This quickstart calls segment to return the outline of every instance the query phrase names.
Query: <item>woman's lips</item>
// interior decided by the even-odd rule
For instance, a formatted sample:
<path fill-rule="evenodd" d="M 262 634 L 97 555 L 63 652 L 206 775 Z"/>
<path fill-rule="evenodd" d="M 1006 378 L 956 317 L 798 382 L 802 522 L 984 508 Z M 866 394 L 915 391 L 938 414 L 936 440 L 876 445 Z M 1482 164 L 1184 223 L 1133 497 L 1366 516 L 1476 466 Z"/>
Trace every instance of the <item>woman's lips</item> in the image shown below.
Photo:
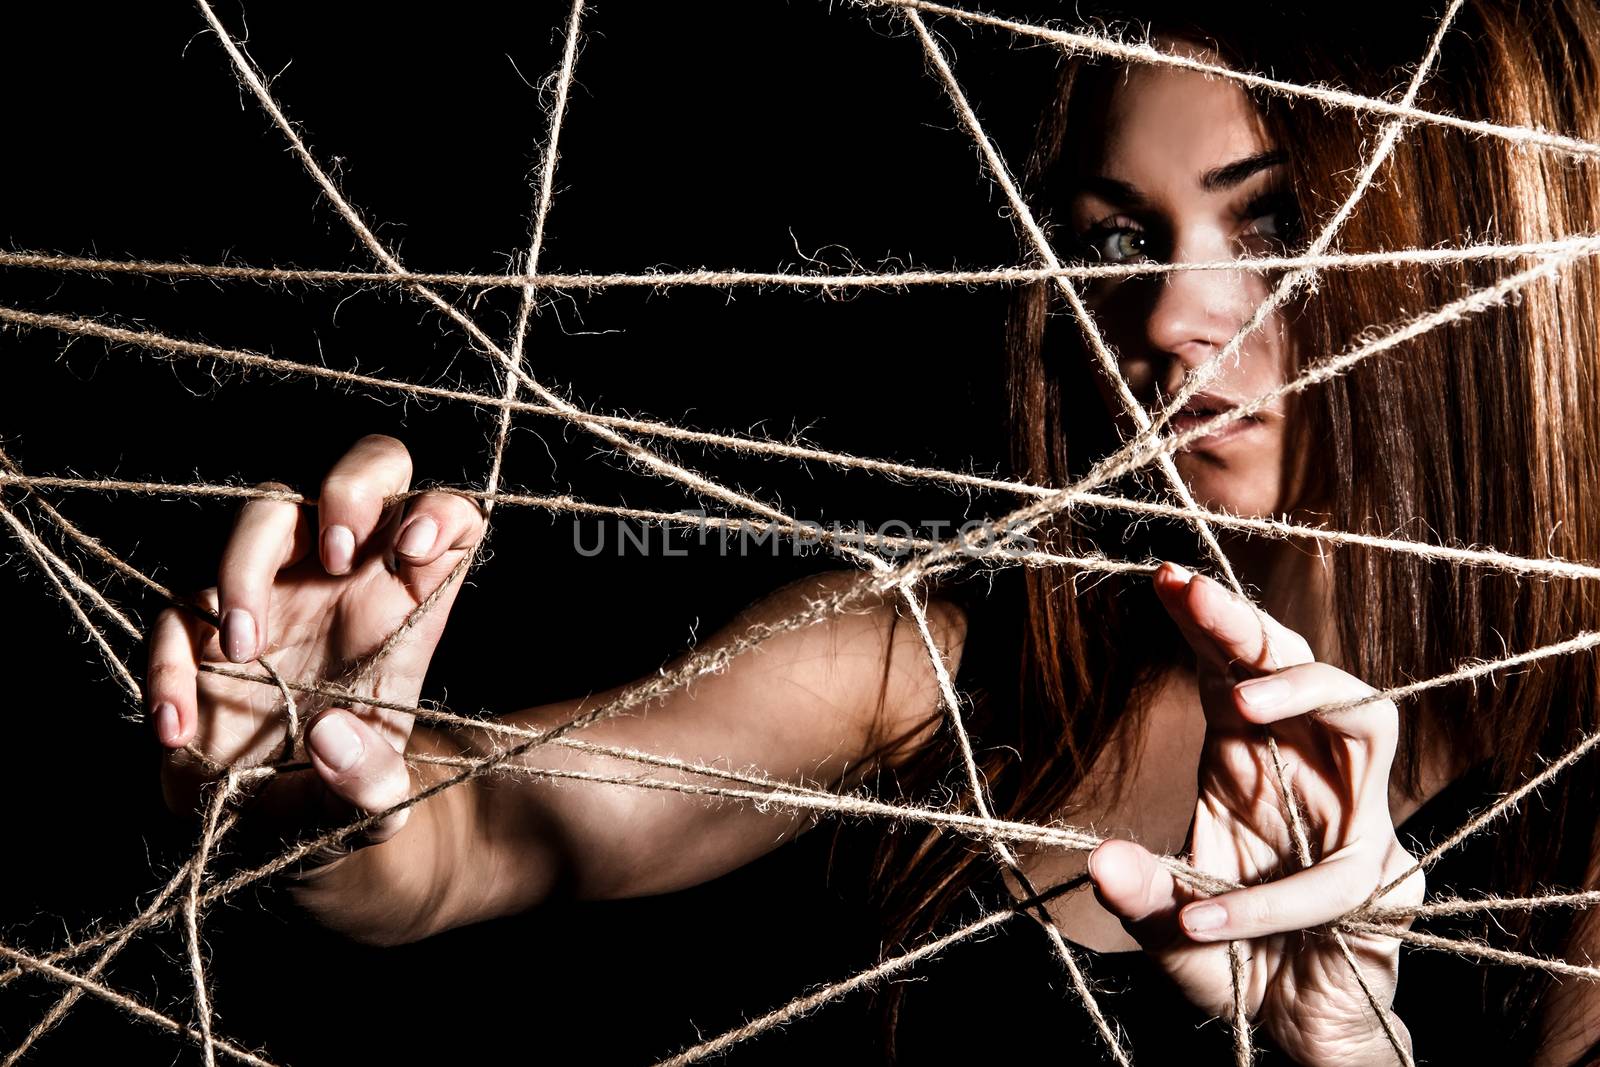
<path fill-rule="evenodd" d="M 1183 435 L 1211 422 L 1221 415 L 1234 409 L 1239 403 L 1230 398 L 1201 395 L 1196 396 L 1184 410 L 1170 419 L 1169 428 L 1174 435 Z M 1238 439 L 1249 434 L 1264 424 L 1258 415 L 1246 415 L 1223 425 L 1213 432 L 1190 441 L 1183 450 L 1207 450 Z"/>

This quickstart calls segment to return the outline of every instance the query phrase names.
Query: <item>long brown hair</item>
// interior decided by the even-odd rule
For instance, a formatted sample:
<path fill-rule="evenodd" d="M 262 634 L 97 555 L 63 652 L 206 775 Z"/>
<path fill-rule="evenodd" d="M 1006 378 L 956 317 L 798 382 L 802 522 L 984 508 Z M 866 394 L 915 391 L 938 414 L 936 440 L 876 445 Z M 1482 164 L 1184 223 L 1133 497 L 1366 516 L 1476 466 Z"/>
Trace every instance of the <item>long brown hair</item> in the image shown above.
<path fill-rule="evenodd" d="M 1315 390 L 1302 405 L 1302 432 L 1314 443 L 1331 527 L 1537 555 L 1600 560 L 1600 509 L 1583 506 L 1585 489 L 1600 486 L 1600 270 L 1587 258 L 1495 309 L 1430 333 Z M 997 813 L 1012 820 L 1067 818 L 1091 764 L 1129 757 L 1151 682 L 1181 646 L 1143 581 L 1095 580 L 1031 569 L 978 594 L 954 588 L 973 618 L 959 678 L 974 698 L 968 720 Z M 1342 667 L 1378 687 L 1441 675 L 1470 657 L 1492 658 L 1600 627 L 1600 600 L 1581 581 L 1525 579 L 1344 545 L 1332 556 Z M 1422 123 L 1411 127 L 1339 235 L 1345 252 L 1561 238 L 1600 230 L 1600 165 Z M 1585 0 L 1473 0 L 1462 9 L 1417 103 L 1430 110 L 1600 139 L 1600 10 Z M 1408 80 L 1440 15 L 1389 3 L 1367 20 L 1346 5 L 1223 5 L 1126 23 L 1104 10 L 1092 22 L 1208 44 L 1234 67 L 1383 97 Z M 1596 727 L 1597 661 L 1588 654 L 1562 657 L 1474 688 L 1434 689 L 1403 707 L 1399 783 L 1419 789 L 1422 746 L 1445 747 L 1458 765 L 1485 761 L 1496 788 L 1509 789 Z M 1064 486 L 1116 443 L 1074 321 L 1053 311 L 1052 290 L 1040 283 L 1018 289 L 1006 322 L 1015 475 L 1037 483 Z M 1529 264 L 1530 260 L 1328 271 L 1294 310 L 1305 354 L 1335 354 L 1369 330 L 1438 306 Z M 894 944 L 928 935 L 994 870 L 985 848 L 950 835 L 897 831 L 880 842 L 871 878 Z M 1258 111 L 1287 160 L 1306 232 L 1315 232 L 1348 193 L 1379 122 L 1295 98 L 1257 96 Z M 1595 774 L 1580 765 L 1499 829 L 1515 838 L 1496 875 L 1501 892 L 1593 881 Z M 1116 68 L 1090 58 L 1066 57 L 1040 123 L 1023 184 L 1033 210 L 1048 228 L 1096 93 Z M 1075 512 L 1045 530 L 1054 547 L 1194 556 L 1192 534 L 1145 524 L 1131 531 L 1104 517 Z M 900 765 L 898 783 L 908 797 L 964 790 L 948 731 Z M 1511 935 L 1559 948 L 1572 929 L 1561 920 L 1507 919 Z M 1526 1020 L 1545 985 L 1523 977 L 1491 995 Z M 891 1035 L 898 990 L 888 996 Z"/>

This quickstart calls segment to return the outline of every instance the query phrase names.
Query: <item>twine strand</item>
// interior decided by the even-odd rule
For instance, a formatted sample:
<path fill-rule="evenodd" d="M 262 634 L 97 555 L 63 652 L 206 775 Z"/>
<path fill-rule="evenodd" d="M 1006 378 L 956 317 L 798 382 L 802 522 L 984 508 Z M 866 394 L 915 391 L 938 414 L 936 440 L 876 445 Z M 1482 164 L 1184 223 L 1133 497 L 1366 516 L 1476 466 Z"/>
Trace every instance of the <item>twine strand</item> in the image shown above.
<path fill-rule="evenodd" d="M 1318 271 L 1367 269 L 1396 266 L 1434 266 L 1559 254 L 1594 235 L 1524 242 L 1484 242 L 1460 246 L 1317 255 L 1242 256 L 1237 259 L 1177 262 L 1073 263 L 1056 268 L 1016 266 L 955 270 L 908 269 L 835 273 L 709 269 L 591 274 L 549 272 L 488 274 L 484 273 L 410 271 L 403 275 L 385 272 L 101 258 L 17 250 L 0 250 L 0 268 L 111 275 L 138 275 L 176 280 L 245 281 L 272 285 L 384 287 L 406 286 L 413 283 L 469 289 L 530 288 L 557 291 L 600 291 L 612 288 L 644 288 L 660 292 L 678 288 L 695 288 L 818 291 L 825 295 L 840 291 L 864 290 L 901 291 L 915 287 L 937 286 L 966 288 L 1024 285 L 1061 278 L 1091 280 L 1155 277 L 1194 272 L 1275 272 L 1310 268 Z"/>
<path fill-rule="evenodd" d="M 559 139 L 563 124 L 575 65 L 584 0 L 574 0 L 569 15 L 562 58 L 557 78 L 555 99 L 550 112 L 548 137 L 541 161 L 538 192 L 527 259 L 527 274 L 537 273 L 544 240 L 545 226 L 554 195 L 554 177 L 558 154 Z M 491 464 L 485 487 L 490 494 L 498 490 L 504 454 L 512 425 L 512 410 L 508 403 L 515 400 L 521 382 L 515 374 L 506 374 L 503 398 L 507 405 L 501 407 L 499 421 L 494 440 Z M 524 364 L 524 349 L 532 311 L 536 304 L 536 287 L 530 284 L 522 287 L 510 349 L 510 361 L 519 368 Z M 490 501 L 485 509 L 493 509 Z"/>
<path fill-rule="evenodd" d="M 142 705 L 142 689 L 101 629 L 88 614 L 79 599 L 75 586 L 90 587 L 80 579 L 71 583 L 56 570 L 58 565 L 65 569 L 63 573 L 77 577 L 75 572 L 57 556 L 7 508 L 0 504 L 0 517 L 10 526 L 18 541 L 38 565 L 39 570 L 54 586 L 78 623 L 97 646 L 103 659 L 112 669 L 114 675 L 129 695 L 135 708 Z M 120 612 L 110 608 L 113 617 L 121 619 Z"/>
<path fill-rule="evenodd" d="M 124 925 L 104 941 L 105 948 L 81 977 L 90 981 L 97 979 L 136 934 L 146 928 L 148 918 L 159 910 L 186 885 L 195 860 L 192 856 L 176 872 L 135 919 Z M 40 1038 L 60 1022 L 84 993 L 84 987 L 69 983 L 61 997 L 0 1064 L 4 1067 L 14 1067 Z M 42 957 L 42 962 L 52 965 L 74 957 L 90 949 L 74 947 Z M 213 842 L 221 839 L 237 821 L 237 815 L 231 811 L 226 814 L 214 833 Z M 12 968 L 0 975 L 0 989 L 28 971 L 23 964 L 13 964 Z"/>
<path fill-rule="evenodd" d="M 1230 939 L 1226 944 L 1231 990 L 1231 1004 L 1230 1031 L 1236 1067 L 1250 1067 L 1255 1057 L 1246 987 L 1247 983 L 1243 950 L 1239 941 Z"/>
<path fill-rule="evenodd" d="M 1290 382 L 1218 415 L 1188 432 L 1151 441 L 1140 451 L 1132 441 L 1098 464 L 1079 484 L 1065 491 L 1025 483 L 880 461 L 782 443 L 695 432 L 642 420 L 627 420 L 513 401 L 507 406 L 596 426 L 611 426 L 750 453 L 826 462 L 844 468 L 876 471 L 895 477 L 928 479 L 971 488 L 1011 491 L 1075 504 L 1081 501 L 1096 506 L 1105 498 L 1081 495 L 1111 479 L 1133 472 L 1162 452 L 1171 453 L 1280 399 L 1342 374 L 1358 364 L 1428 332 L 1499 305 L 1532 282 L 1554 274 L 1578 257 L 1600 254 L 1600 239 L 1587 239 L 1564 256 L 1558 256 L 1390 329 L 1376 339 L 1362 342 L 1342 354 L 1317 362 Z M 505 402 L 479 394 L 414 385 L 181 340 L 154 333 L 125 330 L 86 320 L 0 308 L 0 321 L 135 345 L 175 355 L 206 358 L 443 399 L 497 406 Z M 1271 521 L 1219 517 L 1208 510 L 1186 505 L 1161 513 L 1192 521 L 1198 516 L 1210 522 L 1263 533 L 1274 529 Z M 1312 535 L 1334 543 L 1358 543 L 1404 551 L 1395 539 L 1371 539 L 1365 535 L 1322 531 Z"/>
<path fill-rule="evenodd" d="M 653 472 L 709 496 L 781 522 L 790 521 L 780 512 L 665 459 L 604 426 L 577 418 L 583 412 L 531 376 L 470 318 L 428 286 L 412 280 L 409 290 L 444 314 L 497 361 L 509 376 L 519 381 L 559 414 L 601 439 Z M 372 231 L 315 158 L 268 89 L 259 72 L 219 20 L 206 0 L 195 1 L 226 51 L 237 74 L 290 143 L 291 149 L 340 215 L 379 262 L 395 275 L 409 274 L 397 257 L 374 236 Z M 575 36 L 568 44 L 575 48 Z"/>
<path fill-rule="evenodd" d="M 1008 546 L 1024 528 L 1079 505 L 1163 515 L 1191 524 L 1231 588 L 1245 594 L 1211 527 L 1337 544 L 1358 544 L 1510 573 L 1593 580 L 1596 566 L 1219 514 L 1199 507 L 1178 473 L 1172 455 L 1215 426 L 1172 436 L 1137 403 L 1073 281 L 1205 269 L 1265 269 L 1268 262 L 1293 271 L 1251 317 L 1256 326 L 1320 270 L 1540 256 L 1539 263 L 1313 366 L 1283 389 L 1299 392 L 1432 329 L 1498 305 L 1521 288 L 1600 250 L 1600 239 L 1588 235 L 1533 245 L 1489 245 L 1344 256 L 1325 253 L 1409 123 L 1433 123 L 1589 159 L 1600 146 L 1540 130 L 1462 120 L 1415 108 L 1418 92 L 1461 2 L 1451 3 L 1402 100 L 1396 105 L 1320 86 L 1296 86 L 1096 35 L 1069 34 L 915 0 L 867 0 L 897 9 L 916 31 L 929 61 L 1043 268 L 799 275 L 706 271 L 633 275 L 540 275 L 538 269 L 585 0 L 572 4 L 542 163 L 525 272 L 507 276 L 413 275 L 382 244 L 312 155 L 254 66 L 205 0 L 196 2 L 236 70 L 335 209 L 387 273 L 292 271 L 0 253 L 0 266 L 332 284 L 401 284 L 458 325 L 506 374 L 501 397 L 393 381 L 60 316 L 0 308 L 0 322 L 276 372 L 483 406 L 498 413 L 485 491 L 457 491 L 491 509 L 511 501 L 559 512 L 607 514 L 682 524 L 688 516 L 502 493 L 503 460 L 515 412 L 556 416 L 590 432 L 645 470 L 763 518 L 700 518 L 698 525 L 771 530 L 827 543 L 864 569 L 855 582 L 781 621 L 758 624 L 717 649 L 696 649 L 679 666 L 544 731 L 487 723 L 432 708 L 403 709 L 431 721 L 517 739 L 480 759 L 409 758 L 445 764 L 453 773 L 384 812 L 371 814 L 205 887 L 203 876 L 218 841 L 237 820 L 227 806 L 245 772 L 253 778 L 277 774 L 282 766 L 230 770 L 214 789 L 194 855 L 135 919 L 41 959 L 0 944 L 0 956 L 13 962 L 0 984 L 31 971 L 68 988 L 5 1063 L 13 1063 L 87 991 L 131 1015 L 196 1043 L 209 1067 L 218 1051 L 250 1064 L 268 1062 L 216 1035 L 199 939 L 202 908 L 445 790 L 497 772 L 620 784 L 820 813 L 912 819 L 985 840 L 1027 893 L 1017 905 L 805 997 L 667 1062 L 690 1062 L 786 1022 L 1029 909 L 1039 916 L 1074 987 L 1118 1063 L 1130 1061 L 1044 904 L 1069 885 L 1039 894 L 1027 879 L 1009 842 L 1085 851 L 1101 839 L 1078 828 L 1015 823 L 994 819 L 953 680 L 929 626 L 918 583 L 969 563 L 1068 566 L 1103 572 L 1148 572 L 1151 564 L 1037 552 L 973 554 L 977 531 L 948 540 L 892 539 L 918 555 L 894 566 L 846 535 L 819 535 L 774 507 L 683 467 L 623 436 L 624 431 L 975 489 L 1017 492 L 1037 500 L 982 528 Z M 1082 482 L 1062 489 L 854 457 L 792 443 L 701 433 L 657 422 L 598 415 L 560 398 L 524 369 L 526 335 L 539 287 L 603 288 L 607 285 L 747 285 L 818 289 L 929 284 L 1012 284 L 1052 280 L 1067 302 L 1138 433 Z M 1304 256 L 1216 264 L 1067 267 L 1058 260 L 921 18 L 923 10 L 1101 55 L 1192 70 L 1389 119 L 1347 199 Z M 772 638 L 858 610 L 892 591 L 913 611 L 968 778 L 977 815 L 884 803 L 665 756 L 594 744 L 566 735 L 666 697 Z M 1600 741 L 1598 731 L 1481 813 L 1330 930 L 1403 1063 L 1411 1062 L 1343 936 L 1347 932 L 1384 936 L 1492 962 L 1597 981 L 1600 969 L 1389 926 L 1410 916 L 1593 905 L 1600 893 L 1437 901 L 1397 910 L 1375 900 L 1573 765 Z M 99 982 L 98 975 L 137 932 L 182 916 L 198 1026 L 187 1026 Z M 263 657 L 263 675 L 218 668 L 216 672 L 276 686 L 284 700 L 285 742 L 279 764 L 292 758 L 300 725 L 295 692 L 339 693 L 353 704 L 401 708 L 379 697 L 376 668 L 473 565 L 475 547 L 343 683 L 286 679 Z M 83 602 L 138 638 L 134 623 L 2 504 L 0 514 L 66 601 L 137 702 L 140 689 Z M 520 286 L 522 297 L 508 353 L 432 285 Z M 557 744 L 733 785 L 524 767 L 517 759 L 544 744 Z M 0 450 L 0 485 L 255 498 L 261 493 L 237 487 L 27 476 Z M 1465 662 L 1454 671 L 1366 698 L 1397 700 L 1440 686 L 1596 647 L 1600 634 L 1584 634 L 1498 660 Z M 76 527 L 46 501 L 36 503 L 69 539 L 128 579 L 214 623 L 214 614 L 181 599 Z M 1154 462 L 1178 503 L 1127 501 L 1092 490 Z M 1229 944 L 1236 1060 L 1252 1058 L 1243 958 L 1236 942 Z M 1310 864 L 1309 841 L 1275 741 L 1267 742 L 1301 863 Z M 1207 894 L 1238 887 L 1163 856 L 1174 876 Z M 1217 416 L 1231 422 L 1288 393 L 1278 391 Z M 81 976 L 56 963 L 105 946 Z M 524 386 L 542 402 L 519 401 Z"/>
<path fill-rule="evenodd" d="M 216 1042 L 213 1032 L 213 1009 L 211 1004 L 201 946 L 199 899 L 204 873 L 214 845 L 220 820 L 229 799 L 238 787 L 238 774 L 231 773 L 217 781 L 213 789 L 213 796 L 207 807 L 199 841 L 189 872 L 187 894 L 184 899 L 183 910 L 189 963 L 193 984 L 197 1019 L 202 1039 L 202 1055 L 206 1067 L 215 1067 Z"/>
<path fill-rule="evenodd" d="M 1105 35 L 1065 31 L 1046 25 L 1032 25 L 924 0 L 854 0 L 857 4 L 923 11 L 967 23 L 1002 29 L 1017 36 L 1047 41 L 1070 53 L 1081 52 L 1134 63 L 1156 65 L 1227 79 L 1248 87 L 1276 95 L 1307 98 L 1331 107 L 1459 130 L 1469 134 L 1497 139 L 1516 145 L 1570 155 L 1586 162 L 1600 157 L 1600 143 L 1537 128 L 1467 119 L 1325 86 L 1289 82 L 1162 50 L 1148 43 L 1129 43 Z"/>
<path fill-rule="evenodd" d="M 78 593 L 84 596 L 102 613 L 122 630 L 124 634 L 135 640 L 142 640 L 143 634 L 136 624 L 98 589 L 79 574 L 76 569 L 45 543 L 35 531 L 20 521 L 12 509 L 0 504 L 0 510 L 18 538 L 36 551 L 36 558 L 44 562 Z"/>
<path fill-rule="evenodd" d="M 205 1039 L 201 1032 L 155 1010 L 133 997 L 110 988 L 96 980 L 81 976 L 0 943 L 0 959 L 8 960 L 21 968 L 56 982 L 65 984 L 96 996 L 130 1016 L 203 1046 Z M 280 1067 L 272 1061 L 219 1037 L 213 1037 L 214 1048 L 251 1067 Z"/>
<path fill-rule="evenodd" d="M 983 821 L 994 821 L 986 788 L 960 708 L 961 702 L 943 655 L 931 631 L 922 599 L 911 589 L 902 587 L 903 598 L 913 614 L 921 640 L 934 668 L 946 721 L 956 738 L 974 807 Z M 1132 1058 L 1124 1043 L 1107 1018 L 1085 975 L 1081 964 L 1044 904 L 1033 906 L 1032 913 L 1043 927 L 1058 959 L 1082 1005 L 1113 1058 L 1122 1067 L 1132 1067 Z M 1037 889 L 1024 871 L 1017 855 L 999 835 L 990 838 L 990 845 L 1000 863 L 1017 881 L 1027 897 L 1038 897 Z"/>
<path fill-rule="evenodd" d="M 1070 504 L 1182 520 L 1197 516 L 1214 525 L 1270 539 L 1307 540 L 1334 546 L 1357 545 L 1454 565 L 1478 567 L 1507 574 L 1588 581 L 1600 580 L 1600 567 L 1590 563 L 1522 556 L 1493 550 L 1436 544 L 1409 539 L 1346 532 L 1282 520 L 1238 515 L 1207 508 L 1187 509 L 1174 504 L 1072 490 L 1068 496 Z M 467 487 L 431 486 L 390 497 L 391 504 L 429 492 L 447 493 L 478 501 L 535 508 L 561 514 L 596 515 L 639 519 L 657 523 L 735 532 L 747 530 L 791 536 L 800 542 L 867 542 L 899 551 L 910 549 L 932 553 L 944 544 L 925 538 L 832 531 L 811 526 L 794 527 L 759 520 L 596 504 L 565 495 L 491 494 Z M 164 482 L 0 473 L 0 484 L 50 489 L 179 497 L 277 500 L 305 505 L 315 502 L 298 492 L 240 485 Z M 1016 550 L 993 541 L 988 547 L 976 541 L 966 549 L 973 560 L 1006 559 L 1030 565 L 1061 565 L 1111 573 L 1145 573 L 1155 570 L 1153 562 L 1129 562 L 1105 557 Z M 140 573 L 139 579 L 165 600 L 178 601 L 174 593 Z M 107 562 L 117 559 L 100 546 L 97 557 Z M 990 523 L 991 531 L 1004 525 L 1001 519 Z"/>

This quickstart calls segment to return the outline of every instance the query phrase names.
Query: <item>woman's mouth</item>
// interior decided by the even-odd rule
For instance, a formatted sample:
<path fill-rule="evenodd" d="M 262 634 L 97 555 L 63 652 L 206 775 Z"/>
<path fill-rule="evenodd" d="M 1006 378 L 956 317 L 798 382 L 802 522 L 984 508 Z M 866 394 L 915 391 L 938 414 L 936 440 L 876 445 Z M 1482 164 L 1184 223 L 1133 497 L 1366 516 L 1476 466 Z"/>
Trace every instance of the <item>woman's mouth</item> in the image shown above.
<path fill-rule="evenodd" d="M 1221 416 L 1236 409 L 1241 402 L 1232 398 L 1213 394 L 1200 393 L 1191 398 L 1184 408 L 1169 421 L 1170 432 L 1175 436 L 1185 437 L 1198 429 L 1214 422 Z M 1209 450 L 1249 434 L 1263 424 L 1262 418 L 1256 413 L 1235 418 L 1216 427 L 1213 431 L 1189 440 L 1180 451 Z"/>

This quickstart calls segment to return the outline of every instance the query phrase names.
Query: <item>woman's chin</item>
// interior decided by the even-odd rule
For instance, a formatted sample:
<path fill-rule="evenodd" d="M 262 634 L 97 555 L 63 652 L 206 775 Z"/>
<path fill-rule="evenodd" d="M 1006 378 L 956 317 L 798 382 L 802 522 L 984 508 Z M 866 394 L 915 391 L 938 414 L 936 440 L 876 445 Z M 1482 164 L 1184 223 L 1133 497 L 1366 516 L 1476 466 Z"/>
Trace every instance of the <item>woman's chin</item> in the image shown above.
<path fill-rule="evenodd" d="M 1179 456 L 1178 468 L 1197 504 L 1204 509 L 1245 517 L 1269 517 L 1278 513 L 1280 500 L 1280 489 L 1277 477 L 1248 477 L 1239 472 L 1202 463 L 1184 462 L 1187 457 Z"/>

